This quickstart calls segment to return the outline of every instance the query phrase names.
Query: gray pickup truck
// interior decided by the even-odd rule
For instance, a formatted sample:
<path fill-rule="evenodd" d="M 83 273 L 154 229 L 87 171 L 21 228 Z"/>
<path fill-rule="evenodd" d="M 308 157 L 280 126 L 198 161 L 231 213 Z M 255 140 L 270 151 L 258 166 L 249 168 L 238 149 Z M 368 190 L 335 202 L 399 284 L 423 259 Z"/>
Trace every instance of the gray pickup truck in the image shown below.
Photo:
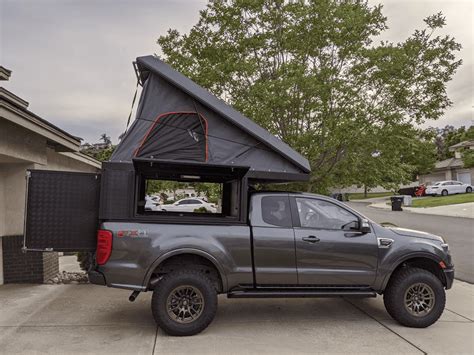
<path fill-rule="evenodd" d="M 401 324 L 411 327 L 426 327 L 434 323 L 442 314 L 445 304 L 445 290 L 453 284 L 454 272 L 448 246 L 441 237 L 426 233 L 398 228 L 387 228 L 374 223 L 344 204 L 325 196 L 287 192 L 255 192 L 250 195 L 248 225 L 231 225 L 160 224 L 104 222 L 98 234 L 97 266 L 88 273 L 91 283 L 133 290 L 132 300 L 142 291 L 153 291 L 152 311 L 157 324 L 167 333 L 173 335 L 193 335 L 205 329 L 214 318 L 217 307 L 217 294 L 227 294 L 228 298 L 303 297 L 372 297 L 383 294 L 387 312 Z"/>
<path fill-rule="evenodd" d="M 277 137 L 156 57 L 137 57 L 134 67 L 142 91 L 135 120 L 124 134 L 109 161 L 103 163 L 100 173 L 87 173 L 32 170 L 27 173 L 27 185 L 24 251 L 80 251 L 93 256 L 88 278 L 95 284 L 131 290 L 130 300 L 134 300 L 140 292 L 153 291 L 152 312 L 157 323 L 166 333 L 174 335 L 193 335 L 206 328 L 216 313 L 218 294 L 226 294 L 230 298 L 274 297 L 372 297 L 383 294 L 388 313 L 402 324 L 412 327 L 428 327 L 439 318 L 445 306 L 445 290 L 453 286 L 454 270 L 448 246 L 441 237 L 421 232 L 380 226 L 338 201 L 322 196 L 289 192 L 263 192 L 261 187 L 281 183 L 301 183 L 310 179 L 311 165 L 306 158 Z M 145 207 L 151 195 L 166 201 L 176 188 L 170 182 L 192 189 L 197 197 L 198 191 L 211 191 L 219 206 L 211 211 L 201 208 L 168 211 L 164 204 L 153 209 Z"/>

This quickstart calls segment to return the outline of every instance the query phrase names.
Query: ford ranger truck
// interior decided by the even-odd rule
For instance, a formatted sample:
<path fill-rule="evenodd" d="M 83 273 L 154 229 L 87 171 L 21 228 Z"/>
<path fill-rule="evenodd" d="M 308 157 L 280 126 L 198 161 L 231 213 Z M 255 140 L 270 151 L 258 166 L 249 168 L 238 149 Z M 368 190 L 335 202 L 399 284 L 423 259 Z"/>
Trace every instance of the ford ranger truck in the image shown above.
<path fill-rule="evenodd" d="M 216 313 L 219 294 L 227 294 L 227 298 L 306 297 L 375 297 L 382 294 L 387 312 L 403 326 L 420 328 L 427 327 L 437 321 L 445 307 L 445 290 L 450 289 L 454 278 L 454 269 L 448 245 L 440 236 L 407 229 L 381 226 L 342 203 L 324 196 L 289 192 L 255 192 L 250 194 L 248 223 L 226 225 L 118 222 L 108 221 L 101 223 L 97 236 L 97 246 L 94 266 L 89 272 L 90 283 L 131 290 L 130 300 L 134 300 L 140 292 L 153 291 L 151 309 L 158 326 L 170 335 L 183 336 L 199 333 L 211 323 Z"/>

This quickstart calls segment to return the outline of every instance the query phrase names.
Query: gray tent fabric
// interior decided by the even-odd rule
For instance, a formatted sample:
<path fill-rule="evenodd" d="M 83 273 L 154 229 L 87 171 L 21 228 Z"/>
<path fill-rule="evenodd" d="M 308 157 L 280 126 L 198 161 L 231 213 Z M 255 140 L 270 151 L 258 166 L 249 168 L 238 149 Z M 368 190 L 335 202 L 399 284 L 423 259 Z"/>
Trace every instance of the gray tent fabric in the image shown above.
<path fill-rule="evenodd" d="M 310 171 L 309 164 L 307 160 L 283 142 L 202 88 L 155 57 L 149 56 L 136 58 L 143 86 L 135 120 L 110 158 L 112 162 L 131 162 L 135 157 L 182 161 L 204 161 L 211 164 L 249 166 L 249 177 L 272 181 L 306 180 Z M 191 116 L 186 118 L 184 112 Z M 203 159 L 203 148 L 205 153 Z"/>
<path fill-rule="evenodd" d="M 207 161 L 207 123 L 204 117 L 194 112 L 172 112 L 162 114 L 156 118 L 136 152 L 134 157 L 145 158 L 151 158 L 158 157 L 162 160 L 179 160 L 205 162 Z"/>

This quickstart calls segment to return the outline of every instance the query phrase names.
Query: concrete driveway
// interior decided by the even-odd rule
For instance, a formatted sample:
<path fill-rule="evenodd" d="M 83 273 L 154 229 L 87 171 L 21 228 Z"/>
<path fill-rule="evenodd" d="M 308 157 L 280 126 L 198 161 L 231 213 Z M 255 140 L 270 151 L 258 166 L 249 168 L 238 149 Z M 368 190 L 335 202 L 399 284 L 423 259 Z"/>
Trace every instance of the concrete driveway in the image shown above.
<path fill-rule="evenodd" d="M 416 354 L 424 353 L 469 354 L 474 353 L 474 285 L 456 281 L 454 289 L 449 291 L 447 307 L 440 321 L 426 329 L 412 329 L 399 326 L 385 313 L 381 296 L 374 299 L 276 299 L 232 300 L 220 296 L 218 314 L 209 328 L 197 336 L 180 338 L 166 336 L 156 327 L 150 312 L 150 293 L 141 294 L 134 304 L 127 301 L 129 292 L 92 285 L 0 285 L 0 354 L 36 354 L 40 353 L 59 354 L 82 353 L 111 354 L 225 354 L 253 354 L 340 353 L 389 354 L 393 353 Z"/>

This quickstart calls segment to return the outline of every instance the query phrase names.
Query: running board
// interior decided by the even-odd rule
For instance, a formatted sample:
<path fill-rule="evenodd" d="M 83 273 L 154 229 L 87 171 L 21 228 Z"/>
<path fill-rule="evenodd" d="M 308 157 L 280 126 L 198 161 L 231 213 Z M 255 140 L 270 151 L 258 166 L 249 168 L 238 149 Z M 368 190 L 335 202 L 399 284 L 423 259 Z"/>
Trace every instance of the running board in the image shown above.
<path fill-rule="evenodd" d="M 249 290 L 238 290 L 232 291 L 227 294 L 227 298 L 308 298 L 341 297 L 376 297 L 376 292 L 369 290 L 340 290 L 304 290 L 300 289 L 296 290 L 282 290 L 274 289 L 276 290 L 260 289 L 253 289 Z"/>

